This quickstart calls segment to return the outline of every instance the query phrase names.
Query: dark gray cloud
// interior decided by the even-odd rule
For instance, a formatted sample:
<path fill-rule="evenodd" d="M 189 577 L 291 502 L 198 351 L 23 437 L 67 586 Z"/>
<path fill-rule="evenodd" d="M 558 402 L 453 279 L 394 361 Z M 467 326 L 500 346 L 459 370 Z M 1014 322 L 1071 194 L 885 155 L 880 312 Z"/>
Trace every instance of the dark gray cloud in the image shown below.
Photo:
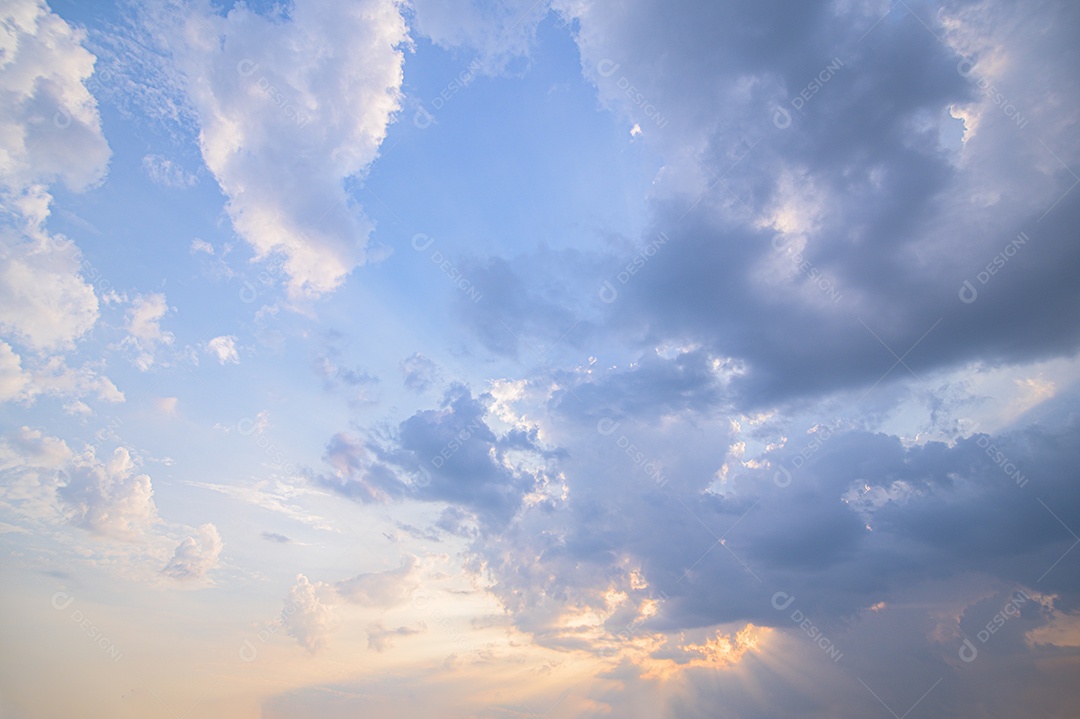
<path fill-rule="evenodd" d="M 1000 7 L 982 9 L 991 43 L 973 44 L 952 19 L 973 23 L 971 3 L 949 3 L 937 13 L 930 7 L 879 9 L 822 3 L 765 2 L 748 6 L 591 3 L 580 11 L 582 62 L 606 101 L 648 128 L 642 103 L 656 107 L 671 122 L 646 134 L 669 158 L 662 177 L 675 179 L 653 199 L 654 221 L 636 251 L 614 254 L 580 251 L 555 259 L 550 252 L 480 263 L 472 272 L 490 302 L 460 304 L 487 350 L 551 365 L 547 349 L 578 323 L 565 343 L 594 354 L 622 345 L 648 358 L 656 345 L 693 344 L 746 365 L 731 387 L 741 407 L 760 407 L 849 388 L 905 382 L 969 362 L 1018 363 L 1074 354 L 1080 346 L 1080 246 L 1073 240 L 1080 217 L 1080 147 L 1071 131 L 1080 85 L 1069 69 L 1080 11 L 1058 4 L 1042 4 L 1040 23 L 1029 25 L 1025 13 Z M 600 299 L 605 279 L 618 294 L 612 303 Z M 960 299 L 965 282 L 974 283 L 975 302 Z M 629 82 L 645 98 L 639 103 L 623 90 Z M 790 116 L 776 125 L 778 107 Z M 643 262 L 626 272 L 639 251 Z"/>
<path fill-rule="evenodd" d="M 310 473 L 313 481 L 355 500 L 366 502 L 384 502 L 407 497 L 422 501 L 445 502 L 462 507 L 495 525 L 504 524 L 515 514 L 527 493 L 545 485 L 549 479 L 542 465 L 563 456 L 559 450 L 545 447 L 539 440 L 536 428 L 526 429 L 515 427 L 498 433 L 487 423 L 490 395 L 474 396 L 467 387 L 456 383 L 448 389 L 439 409 L 419 411 L 401 423 L 386 441 L 360 441 L 344 433 L 335 434 L 328 445 L 324 458 L 333 469 L 333 473 Z M 530 458 L 524 464 L 513 461 L 518 455 Z"/>
<path fill-rule="evenodd" d="M 1028 11 L 994 3 L 898 4 L 589 2 L 568 7 L 585 71 L 605 105 L 633 124 L 664 161 L 650 199 L 653 220 L 640 240 L 557 251 L 545 248 L 465 263 L 484 302 L 457 302 L 471 336 L 466 353 L 518 361 L 532 391 L 545 386 L 536 429 L 496 430 L 488 418 L 489 398 L 454 386 L 437 409 L 417 411 L 383 441 L 348 450 L 338 464 L 350 480 L 340 491 L 365 500 L 409 497 L 448 504 L 431 529 L 468 540 L 471 570 L 482 571 L 515 624 L 547 648 L 596 650 L 599 641 L 565 625 L 567 608 L 606 608 L 610 590 L 625 591 L 630 605 L 657 598 L 659 610 L 639 627 L 673 636 L 748 623 L 771 627 L 791 661 L 749 654 L 739 669 L 754 679 L 741 684 L 707 670 L 687 672 L 686 694 L 667 703 L 671 716 L 833 716 L 837 705 L 852 715 L 905 712 L 930 688 L 919 711 L 939 716 L 1001 716 L 1035 701 L 1049 716 L 1067 716 L 1074 692 L 1055 675 L 1076 660 L 1072 646 L 1032 645 L 1029 634 L 1079 609 L 1080 419 L 1061 409 L 988 434 L 963 428 L 957 414 L 982 402 L 946 372 L 970 365 L 998 368 L 1075 355 L 1080 346 L 1080 270 L 1077 113 L 1080 85 L 1074 74 L 1080 8 L 1040 2 L 1036 21 Z M 1018 591 L 1034 598 L 971 666 L 959 653 Z M 624 690 L 593 696 L 617 716 L 647 682 L 626 662 L 606 676 Z M 846 664 L 831 664 L 777 602 L 785 597 L 845 652 Z M 881 427 L 914 397 L 928 410 L 915 424 L 948 442 L 901 437 Z M 1019 677 L 1055 690 L 1052 700 L 1007 695 Z M 558 475 L 567 490 L 535 503 L 524 499 Z M 829 424 L 834 404 L 878 388 L 847 406 L 856 416 Z M 520 450 L 545 469 L 509 469 L 504 460 Z M 623 607 L 603 624 L 611 639 L 632 616 Z M 796 415 L 815 417 L 812 433 L 790 421 Z"/>

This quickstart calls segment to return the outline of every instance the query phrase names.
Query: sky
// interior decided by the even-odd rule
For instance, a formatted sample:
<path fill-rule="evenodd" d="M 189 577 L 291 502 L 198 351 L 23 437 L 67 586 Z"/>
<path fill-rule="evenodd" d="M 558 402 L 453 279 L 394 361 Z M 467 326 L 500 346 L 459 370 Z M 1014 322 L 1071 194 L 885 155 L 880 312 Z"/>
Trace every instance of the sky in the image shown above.
<path fill-rule="evenodd" d="M 1080 152 L 1080 5 L 1069 1 L 849 0 L 674 2 L 670 0 L 144 0 L 1 0 L 0 54 L 0 717 L 275 719 L 342 717 L 753 719 L 778 716 L 984 719 L 1019 716 L 1074 718 L 1080 692 Z"/>

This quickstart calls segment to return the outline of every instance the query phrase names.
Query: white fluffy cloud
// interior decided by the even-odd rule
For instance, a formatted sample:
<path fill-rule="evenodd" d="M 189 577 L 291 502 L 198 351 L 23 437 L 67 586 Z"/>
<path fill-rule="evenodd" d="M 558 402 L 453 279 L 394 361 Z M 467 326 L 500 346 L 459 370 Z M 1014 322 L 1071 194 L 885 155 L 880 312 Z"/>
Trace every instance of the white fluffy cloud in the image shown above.
<path fill-rule="evenodd" d="M 7 436 L 0 439 L 0 470 L 5 470 L 20 466 L 50 469 L 60 469 L 71 459 L 71 451 L 63 441 L 54 437 L 46 436 L 43 432 L 24 426 Z"/>
<path fill-rule="evenodd" d="M 207 345 L 207 352 L 217 358 L 220 364 L 232 363 L 239 364 L 239 355 L 236 346 L 236 336 L 218 336 L 210 340 Z"/>
<path fill-rule="evenodd" d="M 145 474 L 136 474 L 135 465 L 128 451 L 122 447 L 116 449 L 111 459 L 102 463 L 90 451 L 76 461 L 68 473 L 67 482 L 57 490 L 72 523 L 94 533 L 129 540 L 137 538 L 157 521 L 157 514 L 150 477 Z"/>
<path fill-rule="evenodd" d="M 329 585 L 321 582 L 311 583 L 304 574 L 299 574 L 285 601 L 281 617 L 287 632 L 311 653 L 315 653 L 325 645 L 327 634 L 334 625 L 335 617 L 333 607 L 321 600 L 319 594 L 330 589 Z"/>
<path fill-rule="evenodd" d="M 29 374 L 23 371 L 20 358 L 6 342 L 0 341 L 0 401 L 23 401 L 32 396 L 30 386 L 32 379 Z"/>
<path fill-rule="evenodd" d="M 9 213 L 0 237 L 0 329 L 35 351 L 49 351 L 68 347 L 92 327 L 98 316 L 98 302 L 91 286 L 80 276 L 80 253 L 66 238 L 50 235 L 44 228 L 52 199 L 47 187 L 57 181 L 78 192 L 103 180 L 110 151 L 101 132 L 96 102 L 83 84 L 93 72 L 94 56 L 82 47 L 83 33 L 72 28 L 41 2 L 22 0 L 5 5 L 0 41 L 0 198 Z"/>
<path fill-rule="evenodd" d="M 16 192 L 40 183 L 62 182 L 70 189 L 77 191 L 97 183 L 104 177 L 109 151 L 101 131 L 96 102 L 83 84 L 93 72 L 95 57 L 82 46 L 84 33 L 71 27 L 39 0 L 16 0 L 5 3 L 0 39 L 0 176 L 7 192 Z"/>
<path fill-rule="evenodd" d="M 92 327 L 98 318 L 98 301 L 91 286 L 79 274 L 79 253 L 72 243 L 60 244 L 40 230 L 34 232 L 31 238 L 0 228 L 0 324 L 0 329 L 31 349 L 46 351 L 68 348 Z"/>
<path fill-rule="evenodd" d="M 195 536 L 188 536 L 176 547 L 174 555 L 161 572 L 172 579 L 185 581 L 201 579 L 211 570 L 218 566 L 223 544 L 217 529 L 213 524 L 207 523 L 199 527 Z"/>
<path fill-rule="evenodd" d="M 185 19 L 184 41 L 171 49 L 176 62 L 189 81 L 186 91 L 200 124 L 200 143 L 204 160 L 228 198 L 227 210 L 237 231 L 251 245 L 259 259 L 282 254 L 292 297 L 316 296 L 337 288 L 352 269 L 365 261 L 365 242 L 374 225 L 347 196 L 342 181 L 363 173 L 375 158 L 393 114 L 398 110 L 403 56 L 399 47 L 409 40 L 399 5 L 391 0 L 368 0 L 346 4 L 325 0 L 298 0 L 287 16 L 265 17 L 240 4 L 222 18 L 203 4 Z"/>
<path fill-rule="evenodd" d="M 140 370 L 146 371 L 155 363 L 154 353 L 159 345 L 171 345 L 174 338 L 172 333 L 162 330 L 160 323 L 169 309 L 164 293 L 152 293 L 147 295 L 140 295 L 135 298 L 129 311 L 127 328 L 129 335 L 125 343 L 135 348 L 137 352 L 135 363 Z"/>
<path fill-rule="evenodd" d="M 60 182 L 72 191 L 82 191 L 104 180 L 110 152 L 102 133 L 96 102 L 84 84 L 93 72 L 95 57 L 82 46 L 84 33 L 71 27 L 39 0 L 18 0 L 4 4 L 0 26 L 0 201 L 6 214 L 0 228 L 0 331 L 8 341 L 0 343 L 0 401 L 30 402 L 41 393 L 77 397 L 96 392 L 100 398 L 119 402 L 123 398 L 112 382 L 91 368 L 69 369 L 62 357 L 46 355 L 70 349 L 91 330 L 99 316 L 99 302 L 93 288 L 82 275 L 84 263 L 79 249 L 68 238 L 50 233 L 45 226 L 53 199 L 48 186 Z"/>

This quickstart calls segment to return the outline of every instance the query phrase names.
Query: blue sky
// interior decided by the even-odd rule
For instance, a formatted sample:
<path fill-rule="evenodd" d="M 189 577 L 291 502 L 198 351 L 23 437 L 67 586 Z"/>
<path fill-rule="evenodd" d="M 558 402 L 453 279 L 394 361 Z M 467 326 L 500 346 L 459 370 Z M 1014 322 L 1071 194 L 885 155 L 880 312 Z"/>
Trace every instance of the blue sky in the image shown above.
<path fill-rule="evenodd" d="M 699 3 L 515 0 L 75 3 L 13 0 L 4 4 L 0 51 L 0 579 L 0 717 L 591 717 L 1074 716 L 1080 655 L 1080 495 L 1077 471 L 1080 323 L 1078 10 L 1067 2 L 827 2 Z"/>

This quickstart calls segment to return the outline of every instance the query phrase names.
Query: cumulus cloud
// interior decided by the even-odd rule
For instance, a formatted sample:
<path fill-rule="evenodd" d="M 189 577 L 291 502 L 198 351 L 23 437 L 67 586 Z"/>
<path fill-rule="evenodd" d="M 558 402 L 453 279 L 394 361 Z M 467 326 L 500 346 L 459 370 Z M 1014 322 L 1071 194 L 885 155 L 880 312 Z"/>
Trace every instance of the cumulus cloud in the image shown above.
<path fill-rule="evenodd" d="M 60 182 L 73 191 L 81 191 L 103 180 L 110 152 L 101 131 L 96 102 L 83 84 L 92 75 L 95 57 L 83 47 L 84 33 L 74 29 L 38 0 L 22 0 L 4 6 L 4 32 L 0 41 L 0 167 L 0 198 L 8 211 L 0 233 L 0 330 L 32 351 L 41 353 L 70 348 L 91 329 L 98 317 L 98 301 L 92 288 L 81 275 L 82 255 L 69 239 L 49 233 L 44 227 L 52 200 L 48 187 Z"/>
<path fill-rule="evenodd" d="M 0 340 L 0 401 L 25 401 L 31 397 L 31 376 L 23 371 L 20 358 L 7 343 Z"/>
<path fill-rule="evenodd" d="M 285 599 L 281 617 L 287 633 L 309 652 L 314 654 L 325 646 L 328 635 L 336 622 L 334 609 L 331 604 L 324 602 L 320 595 L 326 592 L 329 586 L 321 582 L 311 583 L 304 574 L 299 574 Z"/>
<path fill-rule="evenodd" d="M 104 176 L 110 152 L 101 132 L 96 102 L 84 85 L 93 72 L 95 57 L 83 47 L 85 32 L 73 28 L 39 0 L 17 0 L 6 4 L 4 11 L 5 32 L 0 40 L 3 58 L 0 62 L 0 92 L 3 96 L 0 124 L 4 155 L 2 181 L 5 193 L 16 193 L 38 185 L 62 182 L 71 190 L 78 191 L 100 182 Z M 29 201 L 41 198 L 38 194 L 24 199 Z"/>
<path fill-rule="evenodd" d="M 228 363 L 239 364 L 239 355 L 236 346 L 236 337 L 231 335 L 226 336 L 219 336 L 212 339 L 207 343 L 207 352 L 213 356 L 223 365 Z"/>
<path fill-rule="evenodd" d="M 161 572 L 166 576 L 179 581 L 189 581 L 201 579 L 211 570 L 218 566 L 223 544 L 217 529 L 213 524 L 208 523 L 199 527 L 195 536 L 188 536 L 176 547 L 174 555 Z"/>
<path fill-rule="evenodd" d="M 150 477 L 145 474 L 137 474 L 134 461 L 126 448 L 118 447 L 108 461 L 100 462 L 90 450 L 74 461 L 67 473 L 66 482 L 56 490 L 71 523 L 93 533 L 128 540 L 136 539 L 157 523 L 157 510 L 153 498 L 153 490 Z"/>
<path fill-rule="evenodd" d="M 294 4 L 287 15 L 262 16 L 247 6 L 236 6 L 223 18 L 203 3 L 181 16 L 163 13 L 154 21 L 171 29 L 186 38 L 169 49 L 186 82 L 186 94 L 197 119 L 202 157 L 228 198 L 227 210 L 238 233 L 249 243 L 258 259 L 281 255 L 291 297 L 319 296 L 338 287 L 351 270 L 365 261 L 365 245 L 374 225 L 342 187 L 345 179 L 363 174 L 376 157 L 390 121 L 399 106 L 406 27 L 397 4 L 388 0 L 371 0 L 347 5 L 321 0 L 303 0 Z"/>
<path fill-rule="evenodd" d="M 129 334 L 124 343 L 136 351 L 134 363 L 140 370 L 146 371 L 156 363 L 155 353 L 159 346 L 172 344 L 174 340 L 173 333 L 161 329 L 161 321 L 169 310 L 164 293 L 152 293 L 145 295 L 137 295 L 132 302 L 132 305 L 127 314 L 127 330 Z"/>
<path fill-rule="evenodd" d="M 41 430 L 36 430 L 23 426 L 16 431 L 0 439 L 0 468 L 9 469 L 19 466 L 25 466 L 46 469 L 60 469 L 72 458 L 72 453 L 65 442 L 57 438 L 45 435 Z"/>
<path fill-rule="evenodd" d="M 41 523 L 55 523 L 61 519 L 56 496 L 57 487 L 66 475 L 66 470 L 74 454 L 63 440 L 45 434 L 40 430 L 23 426 L 0 437 L 0 471 L 5 479 L 0 485 L 0 505 L 8 516 L 17 516 L 40 532 Z"/>
<path fill-rule="evenodd" d="M 70 348 L 93 327 L 99 315 L 99 303 L 93 289 L 80 274 L 81 257 L 76 247 L 68 241 L 48 236 L 43 230 L 36 230 L 30 238 L 5 228 L 0 228 L 0 259 L 4 267 L 0 274 L 0 330 L 30 349 L 43 352 Z"/>

